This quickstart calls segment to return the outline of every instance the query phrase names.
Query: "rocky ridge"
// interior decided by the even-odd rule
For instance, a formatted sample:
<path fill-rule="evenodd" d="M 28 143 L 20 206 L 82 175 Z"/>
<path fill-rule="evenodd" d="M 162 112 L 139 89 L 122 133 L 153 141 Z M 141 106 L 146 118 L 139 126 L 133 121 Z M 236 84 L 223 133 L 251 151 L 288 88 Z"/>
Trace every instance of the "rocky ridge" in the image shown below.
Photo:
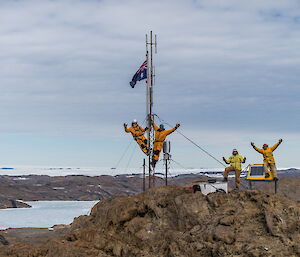
<path fill-rule="evenodd" d="M 31 207 L 27 204 L 21 201 L 10 199 L 5 196 L 1 195 L 0 196 L 0 209 L 13 208 L 27 208 Z"/>
<path fill-rule="evenodd" d="M 205 196 L 198 192 L 194 194 L 186 188 L 179 186 L 155 187 L 143 193 L 131 196 L 119 196 L 103 200 L 94 206 L 90 216 L 81 216 L 75 219 L 65 235 L 38 246 L 20 243 L 0 247 L 0 256 L 55 257 L 59 256 L 70 257 L 94 256 L 103 257 L 119 256 L 128 257 L 159 257 L 206 256 L 220 257 L 239 256 L 259 257 L 266 256 L 286 256 L 293 257 L 300 256 L 300 203 L 282 196 L 252 190 L 242 191 L 233 191 L 228 194 L 214 193 Z"/>

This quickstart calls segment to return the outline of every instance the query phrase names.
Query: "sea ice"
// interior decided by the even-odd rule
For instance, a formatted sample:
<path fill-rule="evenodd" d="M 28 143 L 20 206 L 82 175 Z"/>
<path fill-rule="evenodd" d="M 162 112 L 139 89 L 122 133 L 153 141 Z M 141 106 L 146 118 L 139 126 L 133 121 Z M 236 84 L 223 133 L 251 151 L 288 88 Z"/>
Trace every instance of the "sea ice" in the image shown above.
<path fill-rule="evenodd" d="M 27 227 L 40 228 L 45 228 L 50 227 L 56 224 L 68 224 L 72 222 L 75 217 L 82 215 L 89 215 L 91 208 L 99 201 L 37 201 L 31 202 L 25 202 L 33 207 L 31 208 L 14 208 L 4 209 L 0 210 L 0 229 L 13 228 Z"/>

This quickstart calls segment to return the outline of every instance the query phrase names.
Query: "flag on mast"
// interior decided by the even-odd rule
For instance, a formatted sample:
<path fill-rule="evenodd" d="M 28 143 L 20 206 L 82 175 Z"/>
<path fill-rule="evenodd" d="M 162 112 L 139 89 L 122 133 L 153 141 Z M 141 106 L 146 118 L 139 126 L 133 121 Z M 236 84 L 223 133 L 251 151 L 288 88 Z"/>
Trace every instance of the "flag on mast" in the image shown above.
<path fill-rule="evenodd" d="M 145 61 L 140 67 L 136 73 L 134 75 L 132 79 L 129 84 L 130 84 L 131 87 L 134 88 L 137 82 L 138 81 L 139 81 L 143 80 L 147 78 L 147 61 Z"/>

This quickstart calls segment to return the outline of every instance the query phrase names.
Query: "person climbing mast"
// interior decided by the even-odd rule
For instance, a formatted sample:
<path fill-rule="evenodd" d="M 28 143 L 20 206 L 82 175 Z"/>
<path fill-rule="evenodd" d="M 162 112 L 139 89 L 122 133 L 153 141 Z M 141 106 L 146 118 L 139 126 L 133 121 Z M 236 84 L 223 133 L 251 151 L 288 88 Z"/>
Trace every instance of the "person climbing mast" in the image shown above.
<path fill-rule="evenodd" d="M 153 121 L 153 126 L 155 133 L 154 137 L 155 139 L 153 147 L 153 148 L 152 167 L 155 168 L 156 164 L 159 159 L 160 153 L 162 149 L 163 145 L 164 140 L 165 142 L 166 137 L 172 133 L 179 127 L 180 127 L 180 124 L 175 124 L 177 125 L 173 128 L 169 130 L 165 130 L 164 125 L 162 124 L 158 127 Z"/>
<path fill-rule="evenodd" d="M 233 155 L 229 157 L 228 160 L 224 157 L 223 156 L 223 160 L 226 164 L 230 164 L 230 166 L 226 168 L 225 169 L 223 176 L 224 177 L 224 181 L 227 181 L 228 179 L 228 173 L 232 171 L 236 172 L 235 173 L 235 183 L 236 189 L 239 189 L 240 185 L 240 178 L 242 167 L 241 163 L 245 163 L 246 161 L 246 157 L 241 157 L 243 156 L 239 155 L 237 149 L 233 149 L 232 154 Z"/>
<path fill-rule="evenodd" d="M 146 128 L 141 128 L 143 127 L 139 126 L 137 120 L 133 120 L 132 122 L 132 126 L 129 128 L 126 127 L 128 126 L 125 122 L 124 125 L 124 129 L 126 133 L 131 133 L 134 139 L 138 144 L 143 152 L 148 156 L 149 154 L 148 140 L 145 138 L 144 133 L 148 130 L 147 126 Z"/>
<path fill-rule="evenodd" d="M 270 175 L 269 172 L 271 172 L 273 176 L 275 181 L 277 181 L 278 180 L 276 164 L 275 165 L 275 160 L 273 155 L 273 151 L 275 151 L 277 147 L 281 144 L 283 140 L 282 139 L 278 139 L 280 140 L 272 146 L 273 147 L 270 147 L 266 144 L 263 145 L 262 149 L 259 148 L 255 146 L 256 145 L 252 142 L 251 141 L 251 146 L 258 152 L 263 155 L 264 159 L 264 164 L 265 176 L 267 179 Z"/>

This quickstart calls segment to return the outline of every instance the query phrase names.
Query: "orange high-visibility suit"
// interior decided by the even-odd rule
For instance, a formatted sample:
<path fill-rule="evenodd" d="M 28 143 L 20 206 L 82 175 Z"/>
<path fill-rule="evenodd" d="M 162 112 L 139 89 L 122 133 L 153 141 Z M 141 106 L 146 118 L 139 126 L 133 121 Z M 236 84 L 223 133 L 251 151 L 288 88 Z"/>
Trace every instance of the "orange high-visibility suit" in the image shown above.
<path fill-rule="evenodd" d="M 228 174 L 229 172 L 234 171 L 235 173 L 235 184 L 236 188 L 239 188 L 240 186 L 240 176 L 242 168 L 242 167 L 241 163 L 245 163 L 246 159 L 246 158 L 238 154 L 230 156 L 227 160 L 223 156 L 223 159 L 226 164 L 230 164 L 230 166 L 225 168 L 224 174 L 223 175 L 227 182 Z"/>
<path fill-rule="evenodd" d="M 274 178 L 277 178 L 277 168 L 275 163 L 275 159 L 273 153 L 281 143 L 283 141 L 281 140 L 280 140 L 271 147 L 267 147 L 267 149 L 262 149 L 257 147 L 253 144 L 251 142 L 252 147 L 258 152 L 263 155 L 264 161 L 264 169 L 266 174 L 269 173 L 268 168 L 269 168 L 272 173 Z"/>
<path fill-rule="evenodd" d="M 163 130 L 161 131 L 158 126 L 154 123 L 153 122 L 153 126 L 155 131 L 155 139 L 153 149 L 153 154 L 152 161 L 155 167 L 156 162 L 159 160 L 160 153 L 163 147 L 163 143 L 167 136 L 173 132 L 178 128 L 176 127 L 175 127 L 169 130 Z"/>
<path fill-rule="evenodd" d="M 262 154 L 264 158 L 264 162 L 271 163 L 275 163 L 275 159 L 273 153 L 280 144 L 281 142 L 279 141 L 272 146 L 273 147 L 268 147 L 266 150 L 262 149 L 259 148 L 254 145 L 253 146 L 254 149 L 258 152 Z"/>
<path fill-rule="evenodd" d="M 138 144 L 143 152 L 147 155 L 149 155 L 149 151 L 148 146 L 147 147 L 148 142 L 144 135 L 144 134 L 146 130 L 147 129 L 143 129 L 141 126 L 137 125 L 139 126 L 133 127 L 133 126 L 129 128 L 125 127 L 124 129 L 126 133 L 131 133 L 134 139 Z"/>

